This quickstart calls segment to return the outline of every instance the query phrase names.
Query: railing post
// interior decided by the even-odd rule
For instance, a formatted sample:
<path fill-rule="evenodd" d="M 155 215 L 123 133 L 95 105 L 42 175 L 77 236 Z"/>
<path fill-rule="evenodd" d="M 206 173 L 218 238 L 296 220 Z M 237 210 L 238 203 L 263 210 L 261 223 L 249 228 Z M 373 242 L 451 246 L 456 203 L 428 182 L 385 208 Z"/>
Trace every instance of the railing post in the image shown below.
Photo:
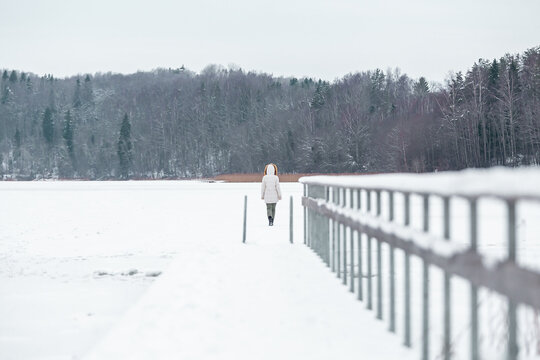
<path fill-rule="evenodd" d="M 321 214 L 317 213 L 316 215 L 315 213 L 316 225 L 314 235 L 314 249 L 317 254 L 321 259 L 322 260 L 324 260 L 323 255 L 321 251 L 321 229 L 322 225 L 323 217 Z M 320 184 L 317 188 L 317 193 L 316 198 L 320 200 L 320 194 L 319 192 L 320 188 Z"/>
<path fill-rule="evenodd" d="M 323 237 L 323 233 L 324 223 L 328 220 L 323 215 L 319 214 L 317 216 L 317 226 L 316 237 L 317 241 L 316 245 L 317 249 L 317 252 L 322 261 L 325 262 L 325 256 L 323 243 L 324 241 Z M 322 187 L 322 193 L 319 193 L 318 198 L 321 199 L 326 199 L 326 186 Z"/>
<path fill-rule="evenodd" d="M 367 304 L 367 309 L 371 310 L 372 308 L 372 278 L 371 280 L 372 274 L 372 261 L 371 250 L 372 252 L 371 245 L 371 238 L 369 235 L 366 237 L 367 243 L 367 297 L 368 295 Z"/>
<path fill-rule="evenodd" d="M 303 206 L 303 210 L 304 226 L 304 235 L 303 233 L 304 239 L 304 244 L 307 244 L 307 210 L 306 206 Z M 303 184 L 303 196 L 305 197 L 307 196 L 306 191 L 307 184 Z"/>
<path fill-rule="evenodd" d="M 316 215 L 316 213 L 313 209 L 308 212 L 308 221 L 309 229 L 308 242 L 308 246 L 316 253 L 314 244 L 315 240 Z M 307 190 L 308 196 L 309 198 L 313 198 L 313 191 L 314 185 L 310 185 Z"/>
<path fill-rule="evenodd" d="M 423 260 L 423 292 L 422 333 L 422 360 L 429 360 L 429 263 L 425 260 Z M 427 233 L 429 232 L 429 195 L 423 195 L 423 231 Z"/>
<path fill-rule="evenodd" d="M 312 224 L 311 224 L 313 220 L 312 217 L 313 211 L 310 209 L 308 209 L 306 214 L 307 216 L 307 223 L 306 228 L 307 232 L 306 239 L 306 245 L 311 248 L 310 239 L 311 239 L 312 231 Z M 310 185 L 306 184 L 305 193 L 306 191 L 306 197 L 310 198 L 309 193 L 309 186 Z"/>
<path fill-rule="evenodd" d="M 323 262 L 325 261 L 325 257 L 323 243 L 323 232 L 324 222 L 328 220 L 323 216 L 319 214 L 318 218 L 317 233 L 317 250 L 320 257 Z"/>
<path fill-rule="evenodd" d="M 341 276 L 341 225 L 340 223 L 336 223 L 337 233 L 336 246 L 337 244 L 337 270 L 336 268 L 337 273 L 337 277 L 340 278 Z M 341 189 L 337 187 L 337 195 L 338 193 L 337 201 L 337 205 L 340 206 L 341 204 Z"/>
<path fill-rule="evenodd" d="M 243 225 L 243 243 L 247 242 L 246 241 L 246 236 L 247 210 L 247 195 L 245 195 L 244 200 L 244 208 Z"/>
<path fill-rule="evenodd" d="M 332 220 L 330 219 L 324 219 L 325 226 L 328 226 L 328 236 L 325 236 L 322 242 L 322 248 L 324 255 L 324 261 L 329 268 L 330 266 L 330 247 L 331 241 L 330 236 L 331 238 L 330 227 Z M 325 199 L 326 203 L 329 203 L 330 201 L 331 190 L 330 186 L 325 186 Z M 326 235 L 326 231 L 325 230 L 325 235 Z"/>
<path fill-rule="evenodd" d="M 361 207 L 362 202 L 361 197 L 362 192 L 361 189 L 357 189 L 357 209 L 361 210 L 362 206 Z"/>
<path fill-rule="evenodd" d="M 396 331 L 395 320 L 395 271 L 394 250 L 394 246 L 390 245 L 389 257 L 390 267 L 390 305 L 389 318 L 390 322 L 389 327 L 389 331 L 394 332 Z M 394 194 L 393 190 L 388 192 L 389 200 L 389 222 L 394 222 Z"/>
<path fill-rule="evenodd" d="M 292 245 L 293 241 L 293 198 L 294 197 L 290 196 L 290 242 Z"/>
<path fill-rule="evenodd" d="M 471 283 L 470 289 L 471 289 L 470 301 L 471 311 L 471 360 L 479 360 L 479 351 L 478 342 L 479 338 L 478 325 L 478 287 Z M 478 227 L 477 208 L 477 198 L 472 198 L 469 203 L 470 207 L 470 235 L 471 251 L 476 252 L 477 250 Z"/>
<path fill-rule="evenodd" d="M 444 317 L 443 322 L 444 326 L 443 345 L 443 356 L 444 360 L 450 360 L 452 355 L 451 346 L 451 277 L 449 273 L 445 271 L 444 274 Z M 446 196 L 443 199 L 443 226 L 444 238 L 448 241 L 450 241 L 450 198 Z"/>
<path fill-rule="evenodd" d="M 347 231 L 347 227 L 344 223 L 343 228 L 343 274 L 342 281 L 345 286 L 347 283 Z M 346 208 L 346 198 L 347 200 L 346 192 L 347 188 L 343 188 L 343 202 L 342 206 Z"/>
<path fill-rule="evenodd" d="M 350 281 L 350 292 L 354 293 L 354 261 L 354 232 L 352 228 L 350 228 Z M 352 188 L 350 191 L 350 208 L 352 209 L 354 208 L 353 203 L 353 194 L 354 192 Z"/>
<path fill-rule="evenodd" d="M 317 212 L 312 213 L 313 221 L 312 232 L 311 236 L 312 238 L 311 242 L 311 246 L 313 250 L 318 256 L 322 258 L 320 251 L 320 242 L 319 237 L 320 239 L 321 215 Z M 315 185 L 311 188 L 313 188 L 313 194 L 310 196 L 318 200 L 319 196 L 320 185 Z"/>
<path fill-rule="evenodd" d="M 363 301 L 363 283 L 362 264 L 363 266 L 362 259 L 362 233 L 361 231 L 357 231 L 357 243 L 358 255 L 357 253 L 358 261 L 358 300 Z M 361 189 L 358 189 L 358 195 L 357 193 L 358 199 L 357 204 L 358 210 L 361 210 Z"/>
<path fill-rule="evenodd" d="M 376 238 L 377 246 L 377 319 L 381 320 L 383 318 L 382 311 L 382 247 L 381 240 Z M 381 191 L 377 189 L 376 194 L 376 214 L 379 219 L 381 216 Z"/>
<path fill-rule="evenodd" d="M 335 272 L 337 268 L 336 263 L 336 244 L 335 244 L 337 236 L 336 228 L 337 222 L 334 220 L 332 220 L 332 226 L 331 253 L 331 268 L 332 272 Z M 335 187 L 332 187 L 332 203 L 335 204 L 336 202 L 336 191 Z"/>
<path fill-rule="evenodd" d="M 327 256 L 327 265 L 330 269 L 331 268 L 332 258 L 332 239 L 333 235 L 332 231 L 333 221 L 331 219 L 327 221 L 327 225 L 328 229 L 326 239 L 326 244 L 325 244 Z M 331 201 L 332 193 L 332 189 L 330 185 L 328 188 L 327 201 L 326 199 L 327 204 L 331 204 L 332 200 Z"/>
<path fill-rule="evenodd" d="M 517 305 L 515 301 L 511 299 L 508 299 L 508 335 L 507 356 L 508 360 L 517 360 L 519 349 L 517 342 Z M 508 261 L 512 263 L 516 263 L 516 204 L 515 200 L 507 200 L 508 222 Z"/>
<path fill-rule="evenodd" d="M 410 321 L 411 317 L 410 284 L 410 255 L 405 251 L 404 272 L 404 285 L 405 289 L 404 310 L 404 345 L 407 347 L 411 347 L 411 326 Z M 403 193 L 404 197 L 404 203 L 405 227 L 410 225 L 410 193 Z"/>
<path fill-rule="evenodd" d="M 368 233 L 366 238 L 367 242 L 367 300 L 367 307 L 370 311 L 372 308 L 372 257 L 371 242 L 371 238 Z M 371 190 L 367 189 L 366 191 L 367 199 L 367 212 L 370 213 L 371 211 Z"/>

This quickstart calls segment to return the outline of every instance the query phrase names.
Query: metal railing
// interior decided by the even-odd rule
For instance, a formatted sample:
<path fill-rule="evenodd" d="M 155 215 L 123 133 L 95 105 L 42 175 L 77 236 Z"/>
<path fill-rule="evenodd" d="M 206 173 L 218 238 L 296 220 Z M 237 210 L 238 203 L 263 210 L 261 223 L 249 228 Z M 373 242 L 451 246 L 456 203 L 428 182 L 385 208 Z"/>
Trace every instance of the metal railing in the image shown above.
<path fill-rule="evenodd" d="M 442 283 L 443 295 L 442 315 L 443 320 L 442 359 L 452 359 L 452 276 L 458 276 L 466 280 L 470 287 L 470 359 L 480 360 L 479 335 L 478 293 L 480 288 L 492 290 L 505 297 L 507 304 L 507 359 L 518 359 L 517 320 L 517 304 L 523 304 L 540 310 L 540 273 L 520 266 L 516 262 L 516 204 L 523 200 L 540 202 L 540 196 L 534 193 L 500 193 L 495 190 L 440 191 L 428 183 L 435 175 L 413 175 L 419 180 L 415 187 L 390 180 L 385 187 L 385 174 L 359 177 L 306 177 L 299 179 L 304 186 L 304 243 L 316 252 L 326 264 L 371 311 L 375 305 L 377 319 L 383 319 L 383 298 L 388 305 L 387 313 L 390 332 L 396 332 L 396 271 L 395 250 L 400 248 L 404 252 L 402 273 L 403 287 L 401 302 L 403 306 L 403 344 L 411 348 L 411 255 L 422 260 L 421 359 L 428 360 L 430 351 L 430 305 L 429 270 L 432 265 L 443 271 Z M 484 198 L 495 198 L 503 201 L 507 210 L 507 257 L 494 265 L 486 265 L 485 259 L 478 251 L 478 201 Z M 450 205 L 457 198 L 468 201 L 469 215 L 469 245 L 459 246 L 450 241 L 451 222 Z M 437 236 L 430 232 L 430 201 L 433 197 L 442 200 L 442 236 Z M 422 229 L 414 229 L 411 225 L 411 196 L 419 196 L 422 200 Z M 388 248 L 387 274 L 383 274 L 381 246 L 384 242 Z M 398 193 L 403 204 L 401 223 L 396 220 L 396 197 Z M 386 200 L 385 215 L 382 215 L 382 194 Z M 388 288 L 383 288 L 382 277 L 388 278 Z M 422 191 L 422 183 L 426 184 L 427 191 Z M 376 266 L 376 274 L 372 274 L 374 262 Z M 361 273 L 367 265 L 366 274 Z"/>

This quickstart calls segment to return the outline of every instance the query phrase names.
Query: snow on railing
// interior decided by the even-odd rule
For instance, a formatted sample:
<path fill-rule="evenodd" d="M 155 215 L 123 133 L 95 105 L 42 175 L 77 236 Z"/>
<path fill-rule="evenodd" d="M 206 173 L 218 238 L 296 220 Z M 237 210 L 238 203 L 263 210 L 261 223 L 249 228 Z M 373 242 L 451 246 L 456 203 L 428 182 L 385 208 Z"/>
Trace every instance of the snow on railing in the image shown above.
<path fill-rule="evenodd" d="M 516 205 L 523 201 L 540 203 L 540 169 L 505 169 L 497 168 L 488 170 L 468 170 L 457 172 L 426 174 L 400 174 L 353 176 L 323 176 L 303 177 L 299 181 L 304 184 L 304 243 L 314 250 L 361 301 L 366 301 L 367 308 L 371 310 L 376 297 L 376 318 L 383 319 L 383 277 L 388 278 L 388 312 L 389 330 L 396 333 L 396 280 L 395 249 L 403 250 L 403 298 L 403 329 L 404 345 L 411 348 L 411 274 L 410 255 L 416 256 L 422 260 L 422 298 L 421 347 L 422 359 L 428 359 L 430 351 L 430 303 L 429 270 L 431 265 L 443 271 L 443 322 L 442 357 L 449 360 L 452 356 L 452 275 L 465 279 L 470 285 L 470 359 L 480 359 L 479 346 L 478 292 L 482 288 L 494 291 L 507 298 L 507 324 L 506 349 L 508 359 L 518 359 L 517 305 L 522 303 L 540 311 L 540 273 L 521 266 L 516 262 Z M 486 198 L 495 198 L 503 202 L 507 210 L 506 257 L 501 261 L 493 261 L 478 251 L 478 233 L 479 225 L 478 202 Z M 451 241 L 451 203 L 458 198 L 468 202 L 468 242 Z M 442 205 L 441 235 L 435 235 L 430 223 L 433 199 L 439 199 Z M 422 219 L 421 229 L 411 227 L 411 195 L 420 198 Z M 388 273 L 383 274 L 381 245 L 388 246 Z M 396 221 L 396 196 L 401 199 L 401 221 Z M 373 255 L 376 259 L 376 274 L 373 273 Z M 373 278 L 376 278 L 376 296 L 373 287 Z M 385 205 L 381 203 L 384 194 Z M 373 241 L 377 249 L 372 249 Z"/>

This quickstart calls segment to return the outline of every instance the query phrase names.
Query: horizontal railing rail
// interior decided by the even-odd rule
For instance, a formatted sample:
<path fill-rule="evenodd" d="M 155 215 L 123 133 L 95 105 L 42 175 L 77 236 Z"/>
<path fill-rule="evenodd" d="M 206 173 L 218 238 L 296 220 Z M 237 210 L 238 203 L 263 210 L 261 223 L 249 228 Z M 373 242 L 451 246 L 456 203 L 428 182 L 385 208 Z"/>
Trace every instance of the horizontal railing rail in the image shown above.
<path fill-rule="evenodd" d="M 300 182 L 311 185 L 328 186 L 351 189 L 358 189 L 375 191 L 393 191 L 399 193 L 408 193 L 422 195 L 461 197 L 466 199 L 485 198 L 496 198 L 504 201 L 521 200 L 540 201 L 540 187 L 533 178 L 538 179 L 538 169 L 530 168 L 520 171 L 518 176 L 512 175 L 513 169 L 497 168 L 486 170 L 467 170 L 456 172 L 447 172 L 424 174 L 400 174 L 366 175 L 362 176 L 362 182 L 358 183 L 358 176 L 312 176 L 299 179 Z M 499 181 L 486 181 L 488 176 L 499 177 Z"/>
<path fill-rule="evenodd" d="M 389 270 L 388 309 L 389 331 L 396 332 L 396 283 L 395 248 L 404 252 L 403 282 L 403 327 L 404 345 L 411 347 L 411 274 L 410 255 L 422 260 L 422 335 L 421 358 L 428 360 L 430 349 L 430 265 L 443 271 L 443 328 L 442 355 L 444 359 L 452 359 L 452 275 L 466 280 L 470 287 L 470 359 L 480 359 L 479 340 L 478 291 L 480 287 L 494 291 L 507 299 L 507 359 L 518 359 L 517 307 L 520 303 L 540 310 L 540 272 L 520 266 L 516 261 L 516 205 L 524 201 L 540 202 L 540 175 L 540 171 L 532 169 L 520 170 L 495 169 L 486 171 L 466 171 L 455 173 L 420 175 L 406 175 L 334 176 L 301 177 L 300 182 L 304 184 L 304 243 L 313 249 L 350 289 L 358 294 L 358 299 L 366 302 L 368 309 L 373 309 L 373 298 L 378 320 L 383 318 L 382 252 L 380 247 L 384 242 L 389 247 L 388 258 Z M 495 198 L 503 201 L 507 210 L 506 257 L 498 262 L 488 259 L 478 252 L 478 202 L 486 198 Z M 466 199 L 469 210 L 469 240 L 467 244 L 450 241 L 451 220 L 450 205 L 455 198 Z M 430 200 L 433 196 L 442 199 L 442 235 L 438 236 L 430 232 Z M 411 226 L 411 199 L 413 195 L 422 198 L 422 229 L 416 229 Z M 395 195 L 400 194 L 403 200 L 403 223 L 396 222 Z M 386 195 L 386 214 L 382 214 L 382 194 Z M 367 267 L 366 277 L 361 270 Z M 376 262 L 376 274 L 372 272 Z M 355 269 L 359 270 L 355 281 Z M 376 278 L 375 290 L 372 279 Z"/>

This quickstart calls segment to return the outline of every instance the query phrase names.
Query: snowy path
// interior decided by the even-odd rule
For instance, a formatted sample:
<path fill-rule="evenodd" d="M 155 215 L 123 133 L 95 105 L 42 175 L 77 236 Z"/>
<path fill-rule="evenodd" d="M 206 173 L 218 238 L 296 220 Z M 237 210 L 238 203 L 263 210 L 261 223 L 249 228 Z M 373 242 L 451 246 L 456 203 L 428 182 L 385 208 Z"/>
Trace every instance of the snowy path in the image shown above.
<path fill-rule="evenodd" d="M 182 241 L 178 254 L 170 266 L 142 298 L 87 358 L 92 359 L 351 359 L 417 359 L 417 353 L 401 347 L 401 338 L 387 332 L 387 324 L 376 320 L 373 312 L 367 311 L 313 252 L 302 243 L 302 215 L 298 201 L 301 189 L 297 184 L 292 185 L 282 184 L 285 193 L 295 195 L 295 245 L 288 242 L 288 197 L 278 205 L 276 226 L 269 228 L 265 222 L 264 205 L 256 198 L 257 184 L 248 184 L 251 192 L 248 208 L 248 243 L 241 244 L 240 201 L 236 200 L 231 214 L 224 215 L 225 205 L 206 209 L 208 224 L 201 225 L 199 235 Z"/>

